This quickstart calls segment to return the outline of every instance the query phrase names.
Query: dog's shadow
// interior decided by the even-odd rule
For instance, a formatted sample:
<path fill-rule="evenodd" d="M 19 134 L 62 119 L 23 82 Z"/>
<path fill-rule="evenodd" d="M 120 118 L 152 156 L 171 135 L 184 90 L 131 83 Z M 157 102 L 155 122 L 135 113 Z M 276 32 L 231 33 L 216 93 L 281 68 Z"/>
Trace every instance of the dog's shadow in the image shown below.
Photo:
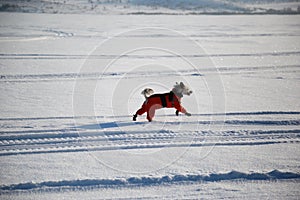
<path fill-rule="evenodd" d="M 116 128 L 132 126 L 145 124 L 147 122 L 127 122 L 129 121 L 124 122 L 120 121 L 121 122 L 107 122 L 103 123 L 91 124 L 78 126 L 75 128 L 84 129 L 97 130 L 101 129 L 105 129 Z"/>

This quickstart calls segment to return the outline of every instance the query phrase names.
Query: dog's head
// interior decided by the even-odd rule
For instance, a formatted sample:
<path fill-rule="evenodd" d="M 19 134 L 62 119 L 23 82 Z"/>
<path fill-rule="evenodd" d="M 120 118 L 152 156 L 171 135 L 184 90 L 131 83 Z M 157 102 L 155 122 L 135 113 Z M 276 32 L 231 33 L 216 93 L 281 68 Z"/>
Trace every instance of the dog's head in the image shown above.
<path fill-rule="evenodd" d="M 141 93 L 146 99 L 154 93 L 154 91 L 150 88 L 145 88 Z"/>
<path fill-rule="evenodd" d="M 191 89 L 187 86 L 183 84 L 185 83 L 182 82 L 178 83 L 176 82 L 172 91 L 176 94 L 183 95 L 188 95 L 188 96 L 192 94 L 192 90 L 189 90 Z"/>

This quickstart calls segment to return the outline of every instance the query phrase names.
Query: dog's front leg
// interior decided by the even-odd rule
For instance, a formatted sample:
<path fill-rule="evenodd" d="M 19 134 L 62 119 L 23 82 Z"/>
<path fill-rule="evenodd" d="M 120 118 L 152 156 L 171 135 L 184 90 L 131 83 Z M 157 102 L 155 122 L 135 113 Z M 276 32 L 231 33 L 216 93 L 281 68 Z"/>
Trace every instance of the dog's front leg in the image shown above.
<path fill-rule="evenodd" d="M 179 113 L 180 112 L 181 112 L 186 115 L 189 116 L 191 116 L 191 114 L 187 112 L 185 108 L 182 106 L 180 105 L 182 104 L 176 104 L 174 105 L 176 109 L 175 115 L 176 114 L 178 117 Z"/>

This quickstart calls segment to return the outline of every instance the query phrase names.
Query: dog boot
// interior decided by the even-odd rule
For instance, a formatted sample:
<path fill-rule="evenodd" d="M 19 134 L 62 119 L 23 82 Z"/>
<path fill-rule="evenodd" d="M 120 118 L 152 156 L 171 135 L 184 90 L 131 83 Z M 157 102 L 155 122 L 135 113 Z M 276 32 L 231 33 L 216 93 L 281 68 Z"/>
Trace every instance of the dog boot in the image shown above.
<path fill-rule="evenodd" d="M 152 117 L 151 119 L 148 115 L 147 118 L 147 119 L 150 123 L 152 121 Z"/>
<path fill-rule="evenodd" d="M 137 115 L 138 114 L 134 114 L 133 117 L 133 121 L 136 121 Z"/>
<path fill-rule="evenodd" d="M 185 113 L 186 116 L 191 116 L 191 113 L 187 113 L 189 112 Z"/>

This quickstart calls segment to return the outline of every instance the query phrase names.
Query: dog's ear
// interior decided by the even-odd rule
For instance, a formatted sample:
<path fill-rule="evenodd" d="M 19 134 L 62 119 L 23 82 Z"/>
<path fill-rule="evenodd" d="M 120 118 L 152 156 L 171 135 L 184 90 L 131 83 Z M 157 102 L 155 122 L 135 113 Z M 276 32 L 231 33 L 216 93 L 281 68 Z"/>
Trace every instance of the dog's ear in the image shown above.
<path fill-rule="evenodd" d="M 185 86 L 183 82 L 180 82 L 180 86 L 183 88 Z"/>

